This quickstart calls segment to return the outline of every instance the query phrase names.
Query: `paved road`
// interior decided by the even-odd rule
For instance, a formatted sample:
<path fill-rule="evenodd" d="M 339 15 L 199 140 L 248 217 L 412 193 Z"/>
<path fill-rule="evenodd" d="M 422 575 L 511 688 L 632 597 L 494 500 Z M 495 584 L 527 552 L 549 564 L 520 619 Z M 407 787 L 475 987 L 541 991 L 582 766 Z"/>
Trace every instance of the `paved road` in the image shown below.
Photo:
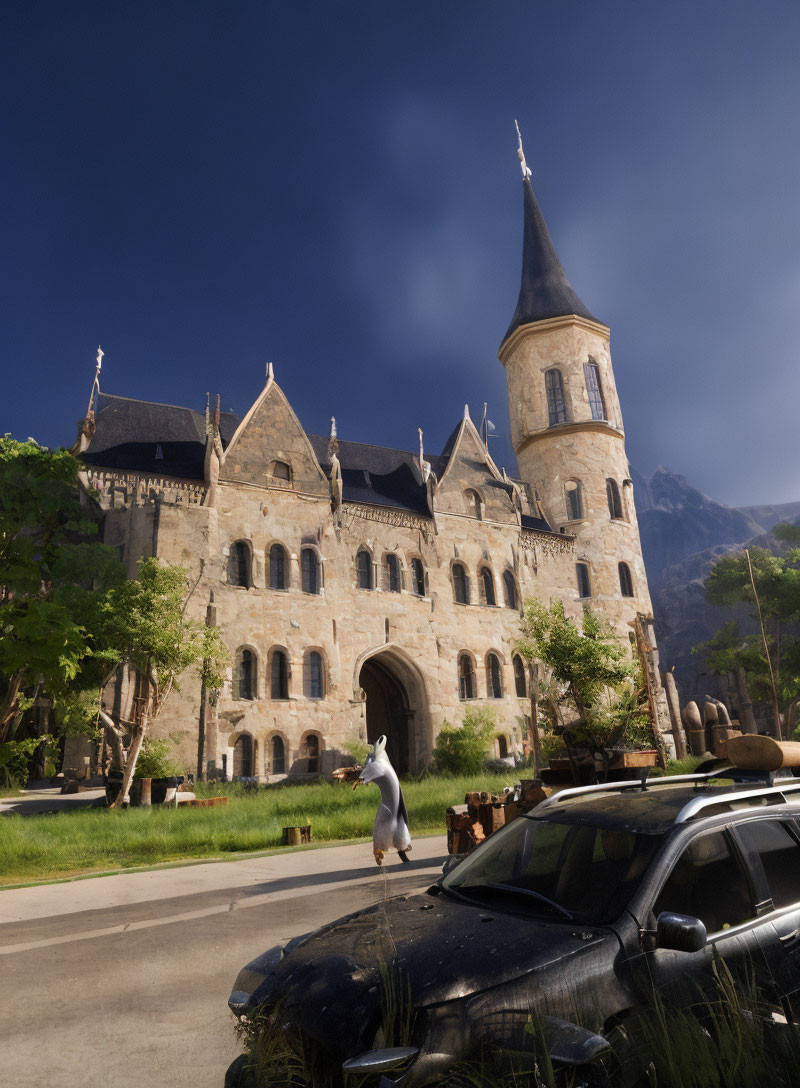
<path fill-rule="evenodd" d="M 266 948 L 383 897 L 427 886 L 440 872 L 446 849 L 443 837 L 415 840 L 412 865 L 388 865 L 385 876 L 373 866 L 370 844 L 304 851 L 246 860 L 100 878 L 38 888 L 0 891 L 0 1087 L 7 1088 L 138 1088 L 142 1085 L 176 1088 L 221 1088 L 226 1067 L 240 1051 L 226 1001 L 238 968 Z"/>

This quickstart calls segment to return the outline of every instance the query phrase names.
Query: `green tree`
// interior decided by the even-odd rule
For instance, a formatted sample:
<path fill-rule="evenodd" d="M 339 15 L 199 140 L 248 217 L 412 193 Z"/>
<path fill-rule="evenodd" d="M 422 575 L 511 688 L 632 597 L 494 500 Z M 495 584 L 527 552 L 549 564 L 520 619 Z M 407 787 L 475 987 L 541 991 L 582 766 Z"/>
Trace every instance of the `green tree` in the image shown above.
<path fill-rule="evenodd" d="M 65 450 L 47 450 L 31 440 L 19 442 L 6 435 L 0 438 L 0 746 L 7 766 L 20 766 L 14 748 L 25 738 L 16 736 L 22 724 L 24 714 L 39 694 L 45 695 L 61 710 L 76 705 L 80 692 L 95 683 L 104 670 L 104 602 L 109 591 L 124 580 L 124 571 L 115 551 L 92 539 L 98 531 L 89 498 L 82 504 L 78 479 L 80 464 Z"/>
<path fill-rule="evenodd" d="M 773 702 L 772 681 L 774 677 L 778 716 L 783 713 L 789 732 L 800 687 L 800 643 L 794 629 L 800 618 L 800 547 L 790 547 L 785 555 L 774 555 L 765 549 L 751 548 L 745 553 L 723 556 L 713 566 L 706 581 L 705 594 L 709 603 L 722 607 L 745 603 L 755 622 L 763 621 L 763 633 L 742 634 L 737 620 L 725 622 L 710 640 L 695 647 L 695 652 L 706 652 L 709 668 L 723 675 L 743 667 L 749 691 L 757 701 Z M 772 530 L 777 539 L 792 544 L 800 543 L 800 527 L 782 523 Z M 775 731 L 781 728 L 778 720 Z"/>
<path fill-rule="evenodd" d="M 475 709 L 468 707 L 465 712 L 462 727 L 452 726 L 445 720 L 437 736 L 433 754 L 433 768 L 437 773 L 459 775 L 480 772 L 486 763 L 494 735 L 496 723 L 494 710 L 490 707 Z"/>
<path fill-rule="evenodd" d="M 540 685 L 545 710 L 556 728 L 563 728 L 568 747 L 581 746 L 596 751 L 620 742 L 636 745 L 653 741 L 648 711 L 640 703 L 641 685 L 638 665 L 633 659 L 629 648 L 621 641 L 608 623 L 590 610 L 584 611 L 581 625 L 566 616 L 562 602 L 553 600 L 548 607 L 533 598 L 525 602 L 522 623 L 522 636 L 515 644 L 515 650 L 530 662 L 541 662 L 550 675 Z"/>
<path fill-rule="evenodd" d="M 154 558 L 144 558 L 138 565 L 138 578 L 115 586 L 108 595 L 105 604 L 109 653 L 115 665 L 128 665 L 138 675 L 144 700 L 133 727 L 120 794 L 115 804 L 121 804 L 129 790 L 141 749 L 149 728 L 158 717 L 171 693 L 178 689 L 181 676 L 188 671 L 198 676 L 209 691 L 217 691 L 223 684 L 222 672 L 227 656 L 218 628 L 194 621 L 186 615 L 191 594 L 187 580 L 187 571 L 181 567 L 164 567 Z M 108 715 L 103 714 L 108 725 Z"/>

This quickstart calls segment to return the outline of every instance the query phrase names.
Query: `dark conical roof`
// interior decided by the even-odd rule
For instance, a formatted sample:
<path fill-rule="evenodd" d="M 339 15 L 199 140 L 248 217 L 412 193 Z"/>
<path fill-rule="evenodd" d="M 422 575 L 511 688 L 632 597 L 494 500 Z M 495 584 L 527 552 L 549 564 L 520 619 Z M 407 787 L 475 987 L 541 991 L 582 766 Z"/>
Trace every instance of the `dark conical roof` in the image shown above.
<path fill-rule="evenodd" d="M 570 285 L 557 254 L 530 180 L 527 176 L 523 181 L 524 199 L 524 226 L 522 276 L 518 303 L 510 325 L 504 337 L 503 342 L 520 326 L 550 318 L 575 314 L 596 322 L 596 318 L 589 312 Z"/>

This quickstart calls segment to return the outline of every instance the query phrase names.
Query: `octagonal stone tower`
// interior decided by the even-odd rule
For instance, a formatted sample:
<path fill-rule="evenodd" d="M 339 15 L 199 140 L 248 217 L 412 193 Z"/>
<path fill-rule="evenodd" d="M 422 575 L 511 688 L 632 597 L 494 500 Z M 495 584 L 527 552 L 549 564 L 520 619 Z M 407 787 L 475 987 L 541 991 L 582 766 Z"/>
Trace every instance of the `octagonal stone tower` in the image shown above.
<path fill-rule="evenodd" d="M 591 314 L 575 293 L 562 268 L 531 183 L 529 171 L 520 150 L 523 169 L 524 227 L 522 278 L 517 308 L 498 352 L 507 376 L 512 443 L 518 460 L 520 475 L 542 507 L 545 517 L 553 528 L 575 537 L 576 601 L 598 608 L 625 637 L 637 613 L 650 615 L 652 610 L 643 561 L 620 408 L 611 361 L 608 327 Z"/>

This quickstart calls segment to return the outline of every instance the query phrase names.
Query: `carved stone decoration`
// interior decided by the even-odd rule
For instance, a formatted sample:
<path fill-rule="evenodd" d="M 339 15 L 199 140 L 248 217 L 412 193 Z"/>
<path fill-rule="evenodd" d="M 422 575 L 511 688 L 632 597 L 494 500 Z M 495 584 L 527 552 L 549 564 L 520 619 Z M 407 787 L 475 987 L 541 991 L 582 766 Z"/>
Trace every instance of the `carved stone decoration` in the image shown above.
<path fill-rule="evenodd" d="M 125 495 L 125 505 L 130 501 L 138 505 L 153 503 L 158 499 L 169 504 L 202 505 L 208 491 L 205 483 L 160 476 L 102 469 L 89 466 L 87 473 L 89 486 L 98 493 L 98 499 L 102 508 L 107 509 L 120 505 L 120 496 Z"/>
<path fill-rule="evenodd" d="M 550 534 L 534 529 L 525 529 L 520 532 L 520 545 L 523 550 L 535 552 L 538 547 L 545 555 L 552 556 L 563 554 L 572 554 L 574 550 L 574 537 L 558 534 Z"/>
<path fill-rule="evenodd" d="M 379 522 L 395 526 L 420 530 L 428 543 L 432 538 L 433 532 L 433 526 L 430 521 L 412 513 L 380 507 L 364 506 L 350 502 L 344 502 L 342 506 L 342 523 L 349 529 L 356 518 L 363 520 Z"/>

